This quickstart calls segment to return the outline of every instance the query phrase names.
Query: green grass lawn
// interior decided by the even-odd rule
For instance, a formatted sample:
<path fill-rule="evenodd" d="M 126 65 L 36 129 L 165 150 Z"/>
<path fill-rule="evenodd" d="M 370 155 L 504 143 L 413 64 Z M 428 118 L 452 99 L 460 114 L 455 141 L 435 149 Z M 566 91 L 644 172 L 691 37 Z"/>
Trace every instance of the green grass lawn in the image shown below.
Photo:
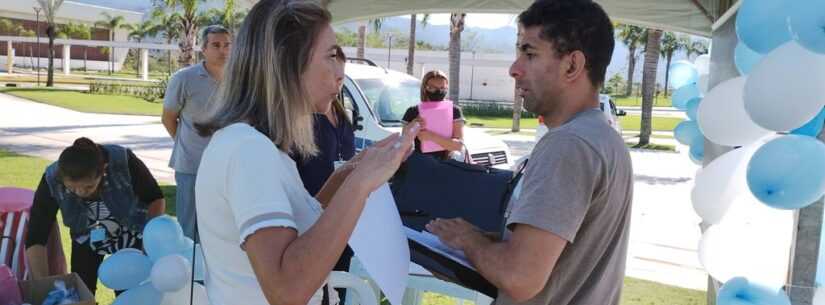
<path fill-rule="evenodd" d="M 35 101 L 83 112 L 120 114 L 149 115 L 159 116 L 162 112 L 162 104 L 149 102 L 140 98 L 129 96 L 99 95 L 67 90 L 39 89 L 17 89 L 12 88 L 0 90 L 2 92 Z M 467 116 L 470 125 L 480 125 L 487 128 L 512 128 L 512 119 L 508 117 L 495 117 Z M 653 117 L 653 130 L 660 131 L 672 131 L 683 119 L 663 117 Z M 629 115 L 619 118 L 623 130 L 630 131 L 639 130 L 641 117 L 636 115 Z M 538 124 L 537 118 L 521 119 L 521 127 L 525 129 L 535 129 Z"/>
<path fill-rule="evenodd" d="M 618 96 L 614 96 L 613 100 L 617 107 L 636 106 L 636 107 L 641 106 L 642 100 L 641 96 L 632 96 L 628 97 Z M 672 105 L 670 97 L 660 96 L 654 100 L 654 107 L 671 107 Z"/>
<path fill-rule="evenodd" d="M 471 126 L 475 126 L 479 124 L 483 127 L 490 128 L 512 128 L 512 119 L 508 117 L 493 117 L 465 116 Z M 653 117 L 652 124 L 653 131 L 672 131 L 683 119 L 678 118 L 660 117 Z M 622 129 L 626 131 L 636 131 L 640 130 L 641 116 L 633 115 L 628 115 L 619 118 Z M 528 129 L 535 129 L 538 125 L 538 120 L 533 117 L 528 119 L 522 119 L 520 124 L 521 128 Z"/>
<path fill-rule="evenodd" d="M 96 113 L 122 114 L 139 115 L 148 115 L 159 116 L 162 112 L 162 104 L 149 102 L 140 98 L 129 96 L 101 95 L 84 93 L 84 92 L 69 90 L 20 88 L 22 89 L 5 89 L 0 92 L 39 102 L 83 112 Z"/>
<path fill-rule="evenodd" d="M 632 278 L 625 278 L 621 305 L 705 305 L 706 292 L 680 288 Z M 44 170 L 51 162 L 44 159 L 16 154 L 0 149 L 0 186 L 9 186 L 35 189 Z M 456 299 L 433 293 L 426 293 L 422 303 L 426 305 L 457 305 Z M 98 283 L 96 299 L 97 303 L 103 305 L 111 304 L 115 298 L 112 291 Z M 175 190 L 174 186 L 162 186 L 167 202 L 167 214 L 174 215 L 174 196 Z M 62 220 L 58 214 L 58 220 L 61 225 L 61 233 L 64 251 L 68 257 L 71 252 L 71 245 L 68 232 L 62 225 Z"/>

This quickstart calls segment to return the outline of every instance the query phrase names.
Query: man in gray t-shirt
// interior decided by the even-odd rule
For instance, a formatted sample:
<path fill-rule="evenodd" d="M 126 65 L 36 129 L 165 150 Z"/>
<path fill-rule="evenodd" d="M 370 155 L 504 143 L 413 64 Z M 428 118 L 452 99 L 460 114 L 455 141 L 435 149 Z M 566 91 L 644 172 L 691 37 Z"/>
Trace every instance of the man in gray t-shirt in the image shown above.
<path fill-rule="evenodd" d="M 195 203 L 194 188 L 197 171 L 203 151 L 208 143 L 209 138 L 199 136 L 193 124 L 206 112 L 209 101 L 217 89 L 219 82 L 222 78 L 224 65 L 228 58 L 231 45 L 231 37 L 228 30 L 220 26 L 209 26 L 203 30 L 201 37 L 203 62 L 181 69 L 172 76 L 168 83 L 163 106 L 162 123 L 175 142 L 169 166 L 175 170 L 176 190 L 176 215 L 183 229 L 184 235 L 193 239 L 198 239 L 194 236 L 195 214 Z"/>
<path fill-rule="evenodd" d="M 631 159 L 623 140 L 609 125 L 599 107 L 598 94 L 614 48 L 612 23 L 600 6 L 590 1 L 568 1 L 538 0 L 519 16 L 518 57 L 510 68 L 527 110 L 544 116 L 549 131 L 536 145 L 527 164 L 520 193 L 514 196 L 505 212 L 506 230 L 503 241 L 493 238 L 461 219 L 435 220 L 426 227 L 449 246 L 463 251 L 482 276 L 499 289 L 496 305 L 526 304 L 533 305 L 618 305 L 623 281 L 629 233 L 633 184 Z"/>

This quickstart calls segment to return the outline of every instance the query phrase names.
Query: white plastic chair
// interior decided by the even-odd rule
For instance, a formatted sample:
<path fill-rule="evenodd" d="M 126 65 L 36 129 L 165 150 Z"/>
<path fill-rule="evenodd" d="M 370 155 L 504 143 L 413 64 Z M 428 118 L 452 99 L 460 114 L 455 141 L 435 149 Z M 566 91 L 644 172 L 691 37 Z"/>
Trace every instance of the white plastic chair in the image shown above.
<path fill-rule="evenodd" d="M 353 292 L 358 296 L 359 304 L 362 305 L 379 305 L 379 296 L 366 280 L 358 276 L 346 272 L 336 271 L 332 271 L 328 278 L 328 285 L 334 288 L 341 288 L 348 289 L 348 292 Z M 348 297 L 348 301 L 347 305 L 351 305 L 354 303 L 348 303 L 353 299 Z"/>

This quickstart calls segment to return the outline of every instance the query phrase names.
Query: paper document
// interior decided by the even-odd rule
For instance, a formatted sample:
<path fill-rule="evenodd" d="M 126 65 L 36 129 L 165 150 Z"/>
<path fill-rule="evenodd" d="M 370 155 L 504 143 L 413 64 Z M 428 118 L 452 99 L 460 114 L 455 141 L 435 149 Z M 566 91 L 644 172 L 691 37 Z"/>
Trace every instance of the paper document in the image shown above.
<path fill-rule="evenodd" d="M 442 243 L 438 237 L 426 231 L 420 232 L 414 230 L 407 227 L 404 227 L 407 237 L 432 250 L 462 265 L 475 271 L 476 270 L 469 261 L 463 251 L 459 250 L 453 249 Z"/>
<path fill-rule="evenodd" d="M 419 104 L 419 116 L 425 120 L 426 124 L 426 130 L 446 138 L 452 138 L 453 130 L 453 102 L 448 100 L 438 102 L 423 102 Z M 446 150 L 438 144 L 428 140 L 421 142 L 421 151 L 425 153 L 440 151 Z"/>
<path fill-rule="evenodd" d="M 381 289 L 392 305 L 401 305 L 404 293 L 407 286 L 410 258 L 408 243 L 404 235 L 402 222 L 393 197 L 388 184 L 384 184 L 370 195 L 349 241 L 351 247 L 366 271 Z"/>

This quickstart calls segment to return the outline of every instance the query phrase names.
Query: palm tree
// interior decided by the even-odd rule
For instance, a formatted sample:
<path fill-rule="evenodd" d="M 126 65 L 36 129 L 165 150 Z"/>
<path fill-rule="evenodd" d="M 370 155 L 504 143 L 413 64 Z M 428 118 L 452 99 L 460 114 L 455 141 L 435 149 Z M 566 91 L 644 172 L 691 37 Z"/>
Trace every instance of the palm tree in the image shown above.
<path fill-rule="evenodd" d="M 152 14 L 152 17 L 163 37 L 166 41 L 167 44 L 171 44 L 173 40 L 176 40 L 180 38 L 181 29 L 181 25 L 179 21 L 181 16 L 177 13 L 168 14 L 162 9 L 155 9 Z M 172 50 L 167 50 L 168 62 L 168 72 L 171 76 L 172 70 Z"/>
<path fill-rule="evenodd" d="M 48 24 L 47 29 L 47 33 L 49 40 L 48 58 L 49 58 L 48 62 L 47 87 L 52 87 L 54 84 L 54 40 L 56 36 L 56 25 L 54 21 L 56 14 L 63 2 L 63 0 L 37 0 L 38 3 L 44 14 L 45 20 Z"/>
<path fill-rule="evenodd" d="M 407 73 L 413 76 L 414 70 L 414 60 L 416 44 L 416 26 L 418 22 L 416 14 L 412 14 L 411 17 L 410 28 L 409 43 L 408 50 Z M 430 18 L 430 14 L 424 14 L 421 23 L 425 28 Z"/>
<path fill-rule="evenodd" d="M 367 23 L 369 23 L 375 33 L 379 33 L 381 29 L 384 20 L 382 17 L 377 19 L 372 19 L 366 22 L 363 22 L 359 25 L 357 39 L 357 51 L 356 58 L 365 58 L 366 38 L 366 31 Z"/>
<path fill-rule="evenodd" d="M 111 42 L 115 42 L 115 30 L 123 27 L 126 22 L 124 17 L 119 15 L 117 16 L 113 16 L 104 11 L 101 15 L 103 19 L 95 23 L 95 26 L 108 30 Z M 113 74 L 114 67 L 113 48 L 109 47 L 108 51 L 109 59 L 109 75 Z"/>
<path fill-rule="evenodd" d="M 645 30 L 639 26 L 621 24 L 617 26 L 617 36 L 628 48 L 629 52 L 628 57 L 628 63 L 627 84 L 625 88 L 625 95 L 628 96 L 632 95 L 633 78 L 635 70 L 637 51 L 638 49 L 645 40 L 644 39 Z"/>
<path fill-rule="evenodd" d="M 664 32 L 661 38 L 661 43 L 660 52 L 661 56 L 665 58 L 666 62 L 666 71 L 665 76 L 664 95 L 667 96 L 668 94 L 668 90 L 669 72 L 670 66 L 674 53 L 682 49 L 684 46 L 682 43 L 673 32 Z"/>
<path fill-rule="evenodd" d="M 141 43 L 144 38 L 155 36 L 161 28 L 150 19 L 137 24 L 126 24 L 121 27 L 129 31 L 128 36 L 129 38 L 134 40 L 138 43 Z M 138 59 L 136 62 L 136 76 L 140 77 L 140 70 L 139 66 L 140 62 Z M 136 54 L 140 54 L 140 49 L 138 49 Z"/>
<path fill-rule="evenodd" d="M 459 91 L 461 52 L 461 33 L 464 29 L 465 19 L 466 13 L 453 13 L 450 18 L 451 22 L 450 30 L 449 55 L 449 96 L 450 99 L 457 103 L 460 100 Z"/>
<path fill-rule="evenodd" d="M 656 89 L 656 80 L 657 70 L 660 54 L 659 50 L 662 30 L 654 29 L 648 29 L 647 41 L 646 43 L 643 69 L 642 92 L 642 111 L 640 133 L 638 146 L 640 147 L 649 144 L 650 138 L 652 131 L 652 111 L 655 91 Z"/>
<path fill-rule="evenodd" d="M 181 32 L 179 45 L 181 53 L 178 60 L 182 66 L 188 66 L 194 63 L 194 47 L 196 43 L 197 30 L 199 17 L 197 13 L 198 12 L 199 4 L 203 0 L 158 0 L 160 4 L 161 4 L 168 8 L 176 9 L 180 8 L 181 9 L 179 21 Z"/>

